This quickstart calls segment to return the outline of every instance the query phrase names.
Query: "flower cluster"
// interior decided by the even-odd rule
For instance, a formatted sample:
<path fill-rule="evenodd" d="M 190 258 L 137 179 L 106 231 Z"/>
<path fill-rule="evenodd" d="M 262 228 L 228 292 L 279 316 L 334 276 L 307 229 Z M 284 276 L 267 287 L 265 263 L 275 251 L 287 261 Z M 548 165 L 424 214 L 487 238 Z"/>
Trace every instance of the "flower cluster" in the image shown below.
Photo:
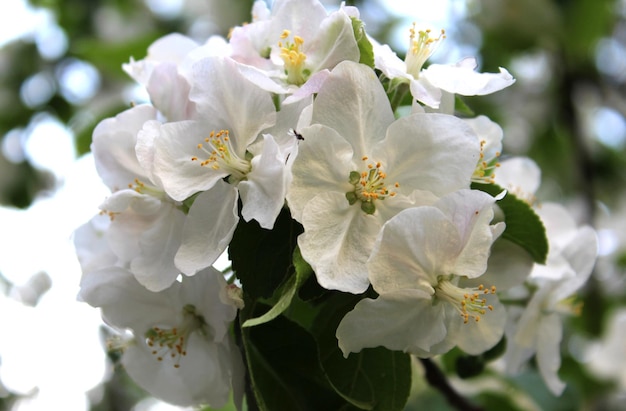
<path fill-rule="evenodd" d="M 557 376 L 562 313 L 573 310 L 563 302 L 587 280 L 595 258 L 595 234 L 587 227 L 579 228 L 557 205 L 535 208 L 531 173 L 508 160 L 500 162 L 502 129 L 486 117 L 464 118 L 454 112 L 455 96 L 485 95 L 513 85 L 514 79 L 504 68 L 498 73 L 479 73 L 472 57 L 450 65 L 424 64 L 446 35 L 412 27 L 407 29 L 408 50 L 404 60 L 366 35 L 357 8 L 342 6 L 329 14 L 318 0 L 276 0 L 270 10 L 262 0 L 254 4 L 251 23 L 233 29 L 228 40 L 214 36 L 202 45 L 176 33 L 155 41 L 142 61 L 132 60 L 123 68 L 148 91 L 151 100 L 101 122 L 94 131 L 92 149 L 100 176 L 111 191 L 97 216 L 76 231 L 75 244 L 83 272 L 78 298 L 101 310 L 104 321 L 121 334 L 110 349 L 121 351 L 121 361 L 131 377 L 151 394 L 173 404 L 223 406 L 233 391 L 235 404 L 241 404 L 246 373 L 259 403 L 265 403 L 259 355 L 265 348 L 262 328 L 282 317 L 317 338 L 329 333 L 345 358 L 375 346 L 428 358 L 457 348 L 476 356 L 494 347 L 506 334 L 511 342 L 505 358 L 514 372 L 534 353 L 548 386 L 556 393 L 563 389 Z M 335 322 L 320 321 L 332 298 L 350 301 Z M 499 301 L 501 296 L 520 296 L 529 304 L 521 313 Z M 232 269 L 222 273 L 212 266 L 228 248 Z M 307 307 L 309 321 L 290 308 L 295 304 Z"/>

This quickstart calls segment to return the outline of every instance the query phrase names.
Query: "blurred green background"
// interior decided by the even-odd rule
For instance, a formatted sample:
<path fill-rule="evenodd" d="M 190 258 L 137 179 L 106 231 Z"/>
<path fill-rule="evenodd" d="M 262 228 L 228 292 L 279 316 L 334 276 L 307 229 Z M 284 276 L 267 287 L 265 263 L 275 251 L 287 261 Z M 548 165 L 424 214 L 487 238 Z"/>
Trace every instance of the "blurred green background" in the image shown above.
<path fill-rule="evenodd" d="M 626 304 L 625 270 L 626 266 L 626 54 L 626 0 L 448 0 L 441 12 L 434 12 L 433 1 L 364 0 L 345 3 L 358 6 L 369 34 L 402 53 L 408 42 L 408 24 L 425 19 L 446 29 L 447 38 L 431 61 L 453 63 L 463 57 L 476 55 L 483 71 L 497 71 L 499 66 L 505 67 L 518 79 L 515 85 L 492 96 L 466 98 L 468 106 L 500 123 L 505 131 L 504 156 L 522 155 L 532 157 L 543 170 L 543 183 L 537 195 L 540 201 L 558 201 L 567 205 L 581 224 L 592 224 L 600 237 L 600 256 L 593 277 L 580 295 L 585 307 L 581 316 L 571 319 L 563 344 L 562 376 L 569 386 L 561 399 L 552 398 L 533 369 L 481 394 L 494 411 L 524 409 L 525 397 L 544 410 L 626 410 L 626 377 L 617 375 L 604 377 L 590 372 L 585 348 L 605 337 L 611 317 Z M 67 159 L 50 148 L 65 143 L 77 157 L 88 152 L 93 129 L 99 121 L 147 98 L 121 69 L 122 63 L 145 57 L 147 47 L 158 38 L 173 31 L 187 34 L 201 43 L 212 34 L 226 36 L 230 28 L 250 19 L 251 0 L 29 0 L 28 5 L 41 21 L 21 36 L 5 42 L 0 50 L 0 206 L 26 209 L 38 198 L 51 197 L 64 183 L 57 167 Z M 144 395 L 119 372 L 112 377 L 92 410 L 128 410 Z M 442 397 L 416 378 L 416 396 L 406 408 L 410 410 L 449 410 Z M 15 397 L 0 391 L 0 409 L 10 409 Z M 45 126 L 52 125 L 65 131 L 69 140 L 57 140 Z M 626 345 L 624 341 L 621 360 L 626 368 Z M 337 7 L 339 2 L 324 2 L 330 7 Z M 8 1 L 0 6 L 0 14 L 7 7 Z"/>

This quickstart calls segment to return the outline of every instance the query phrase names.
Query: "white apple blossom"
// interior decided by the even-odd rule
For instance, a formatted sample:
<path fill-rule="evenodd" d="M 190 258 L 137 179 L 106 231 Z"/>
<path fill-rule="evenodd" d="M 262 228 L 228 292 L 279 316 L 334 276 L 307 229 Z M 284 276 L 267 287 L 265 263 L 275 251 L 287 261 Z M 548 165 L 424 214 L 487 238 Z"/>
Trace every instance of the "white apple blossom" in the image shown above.
<path fill-rule="evenodd" d="M 183 230 L 183 242 L 175 257 L 175 264 L 184 273 L 190 275 L 213 263 L 227 247 L 238 221 L 237 204 L 239 196 L 243 204 L 241 214 L 246 221 L 254 219 L 264 228 L 271 229 L 284 203 L 288 175 L 286 165 L 288 153 L 280 147 L 272 135 L 260 133 L 276 122 L 276 112 L 270 95 L 247 80 L 239 71 L 239 64 L 229 58 L 211 57 L 198 62 L 193 66 L 190 98 L 196 105 L 198 115 L 192 120 L 162 124 L 155 122 L 147 123 L 140 135 L 139 146 L 145 138 L 154 142 L 154 173 L 162 182 L 165 190 L 175 201 L 183 201 L 197 194 L 188 213 L 189 222 Z"/>
<path fill-rule="evenodd" d="M 169 288 L 159 292 L 151 292 L 138 283 L 130 272 L 120 267 L 110 267 L 86 273 L 82 278 L 79 298 L 93 306 L 101 309 L 103 319 L 111 326 L 121 331 L 129 330 L 135 335 L 131 341 L 117 348 L 123 350 L 121 362 L 132 379 L 153 396 L 173 404 L 184 406 L 204 404 L 219 408 L 228 400 L 231 387 L 235 390 L 235 400 L 240 404 L 243 375 L 241 358 L 228 330 L 236 314 L 236 308 L 227 301 L 220 300 L 220 294 L 226 286 L 223 275 L 211 267 L 192 277 L 183 277 L 182 282 L 176 282 Z"/>
<path fill-rule="evenodd" d="M 105 184 L 111 189 L 112 193 L 100 207 L 112 220 L 105 234 L 110 248 L 121 261 L 127 263 L 139 282 L 152 291 L 158 291 L 170 286 L 178 274 L 173 259 L 180 245 L 182 233 L 186 218 L 181 203 L 174 200 L 165 193 L 160 180 L 151 171 L 151 148 L 146 144 L 136 151 L 137 135 L 147 121 L 155 121 L 157 114 L 155 107 L 147 105 L 140 105 L 121 113 L 116 117 L 103 120 L 94 130 L 92 149 L 94 155 L 96 167 Z M 173 273 L 170 275 L 156 275 L 159 273 Z"/>
<path fill-rule="evenodd" d="M 375 299 L 363 299 L 344 317 L 337 330 L 339 346 L 345 355 L 369 347 L 384 346 L 393 350 L 400 350 L 424 357 L 445 353 L 456 345 L 469 354 L 479 354 L 495 345 L 503 335 L 505 320 L 505 310 L 498 300 L 495 285 L 466 286 L 464 281 L 478 278 L 485 272 L 492 242 L 504 231 L 504 223 L 490 224 L 494 214 L 492 207 L 496 199 L 485 193 L 473 190 L 460 190 L 442 198 L 432 206 L 415 207 L 402 211 L 384 224 L 367 265 L 371 284 L 379 296 Z"/>
<path fill-rule="evenodd" d="M 282 94 L 294 94 L 284 102 L 292 102 L 317 92 L 331 69 L 340 62 L 346 60 L 359 61 L 360 53 L 354 34 L 351 17 L 358 17 L 358 9 L 351 7 L 342 7 L 338 10 L 329 14 L 318 0 L 275 0 L 270 11 L 263 1 L 255 1 L 253 9 L 253 22 L 234 29 L 231 36 L 232 56 L 237 61 L 256 68 L 261 71 L 247 70 L 247 74 L 252 81 L 270 91 Z M 270 77 L 274 83 L 268 83 L 264 77 Z"/>
<path fill-rule="evenodd" d="M 293 166 L 293 180 L 287 195 L 288 204 L 294 218 L 303 224 L 305 232 L 297 239 L 303 256 L 313 268 L 321 285 L 326 288 L 358 293 L 365 291 L 369 284 L 365 265 L 373 246 L 374 240 L 383 223 L 402 210 L 410 206 L 434 203 L 437 198 L 460 188 L 467 188 L 479 156 L 478 139 L 467 124 L 455 117 L 441 114 L 416 114 L 395 120 L 385 93 L 373 70 L 364 65 L 348 61 L 338 64 L 326 81 L 313 104 L 312 125 L 299 131 L 305 139 L 299 143 L 299 152 Z"/>
<path fill-rule="evenodd" d="M 442 29 L 438 34 L 433 34 L 430 29 L 417 31 L 415 22 L 410 30 L 409 45 L 406 55 L 405 60 L 400 59 L 388 45 L 383 45 L 373 42 L 376 68 L 380 70 L 390 79 L 398 79 L 409 83 L 412 96 L 417 100 L 426 105 L 435 109 L 439 108 L 442 98 L 442 91 L 455 94 L 469 96 L 490 94 L 512 85 L 515 81 L 506 69 L 500 68 L 500 73 L 480 73 L 475 71 L 478 62 L 473 58 L 466 58 L 453 65 L 432 64 L 423 70 L 424 64 L 437 48 L 440 42 L 445 38 L 445 33 Z"/>
<path fill-rule="evenodd" d="M 508 372 L 516 372 L 535 353 L 540 374 L 551 391 L 556 395 L 560 395 L 565 387 L 557 374 L 561 362 L 560 351 L 560 344 L 562 337 L 562 315 L 577 314 L 581 307 L 573 304 L 571 297 L 585 284 L 591 273 L 597 254 L 597 238 L 594 230 L 588 226 L 579 227 L 564 207 L 553 203 L 544 203 L 537 211 L 545 225 L 550 247 L 546 264 L 535 264 L 528 281 L 536 290 L 526 305 L 509 338 L 506 360 Z"/>

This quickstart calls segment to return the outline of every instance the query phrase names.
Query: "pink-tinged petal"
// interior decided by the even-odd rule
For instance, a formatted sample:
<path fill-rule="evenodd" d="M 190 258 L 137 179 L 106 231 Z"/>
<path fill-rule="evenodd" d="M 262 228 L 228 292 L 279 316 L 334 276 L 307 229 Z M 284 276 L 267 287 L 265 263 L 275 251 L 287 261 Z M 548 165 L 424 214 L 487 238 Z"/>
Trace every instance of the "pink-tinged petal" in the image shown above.
<path fill-rule="evenodd" d="M 185 275 L 193 275 L 200 270 L 213 264 L 224 251 L 230 242 L 238 221 L 237 204 L 238 195 L 235 187 L 227 183 L 220 181 L 212 189 L 198 195 L 190 209 L 182 232 L 182 243 L 175 257 L 175 264 Z"/>
<path fill-rule="evenodd" d="M 242 201 L 242 217 L 247 221 L 256 220 L 262 228 L 272 229 L 277 216 L 285 203 L 286 185 L 286 160 L 282 155 L 278 145 L 271 135 L 264 135 L 263 151 L 252 159 L 252 169 L 247 176 L 247 180 L 242 181 L 237 185 Z"/>
<path fill-rule="evenodd" d="M 319 284 L 323 287 L 357 294 L 365 291 L 369 285 L 365 264 L 371 252 L 376 235 L 382 223 L 375 216 L 364 213 L 357 204 L 349 205 L 344 193 L 334 192 L 324 192 L 311 199 L 304 209 L 302 222 L 305 232 L 299 236 L 298 243 L 303 257 L 312 267 L 316 274 Z"/>
<path fill-rule="evenodd" d="M 387 97 L 374 71 L 367 66 L 349 61 L 344 61 L 336 66 L 324 83 L 315 101 L 313 112 L 313 123 L 320 123 L 333 129 L 353 146 L 356 158 L 373 155 L 368 151 L 384 136 L 388 126 L 395 120 Z"/>
<path fill-rule="evenodd" d="M 96 168 L 103 181 L 112 191 L 127 188 L 128 184 L 133 182 L 135 178 L 143 179 L 148 173 L 140 166 L 135 153 L 135 146 L 138 133 L 145 123 L 156 118 L 157 113 L 154 107 L 147 105 L 140 105 L 125 111 L 112 118 L 105 119 L 97 125 L 93 133 L 92 151 L 94 155 Z"/>
<path fill-rule="evenodd" d="M 414 290 L 406 290 L 397 293 L 380 295 L 377 299 L 363 299 L 343 319 L 339 325 L 336 333 L 339 346 L 346 358 L 350 352 L 358 352 L 365 348 L 383 346 L 389 349 L 412 353 L 430 349 L 431 346 L 439 342 L 445 337 L 446 331 L 444 325 L 438 318 L 441 314 L 440 306 L 433 306 L 430 296 L 426 293 Z"/>

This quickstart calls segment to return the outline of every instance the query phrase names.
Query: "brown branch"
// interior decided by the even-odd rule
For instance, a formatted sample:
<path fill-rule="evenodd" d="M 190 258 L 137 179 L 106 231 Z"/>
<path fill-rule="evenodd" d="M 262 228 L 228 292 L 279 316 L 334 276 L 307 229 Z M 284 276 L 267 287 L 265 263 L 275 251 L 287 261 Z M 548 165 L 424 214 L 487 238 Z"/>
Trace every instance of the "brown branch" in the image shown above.
<path fill-rule="evenodd" d="M 443 372 L 429 359 L 425 359 L 419 358 L 423 366 L 424 366 L 426 379 L 431 386 L 441 392 L 451 406 L 461 411 L 484 411 L 482 408 L 470 403 L 467 399 L 460 395 L 449 383 Z"/>

